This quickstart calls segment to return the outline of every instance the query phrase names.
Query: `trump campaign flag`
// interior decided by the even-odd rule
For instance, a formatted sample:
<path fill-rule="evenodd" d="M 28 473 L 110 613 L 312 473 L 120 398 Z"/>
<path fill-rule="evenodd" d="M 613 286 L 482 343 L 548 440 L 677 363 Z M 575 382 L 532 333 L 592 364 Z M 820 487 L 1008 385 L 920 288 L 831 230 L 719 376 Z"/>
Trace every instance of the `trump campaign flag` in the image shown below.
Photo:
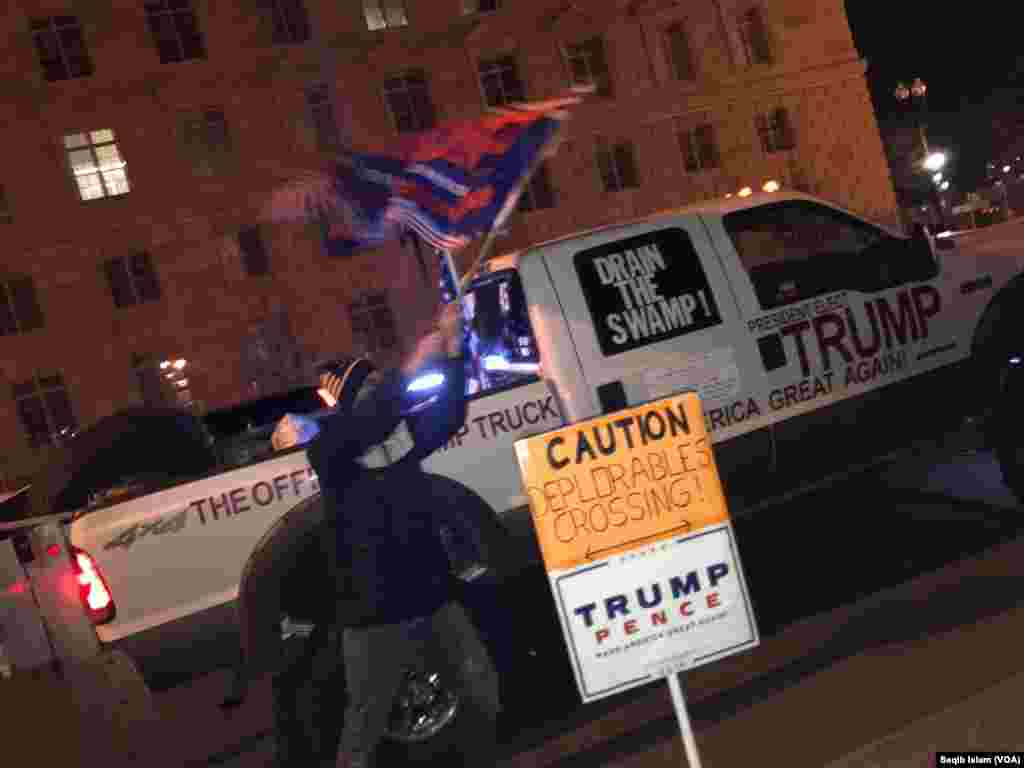
<path fill-rule="evenodd" d="M 458 250 L 477 237 L 490 233 L 513 210 L 523 185 L 543 157 L 552 153 L 566 114 L 563 108 L 581 100 L 575 95 L 546 102 L 514 105 L 486 114 L 479 119 L 449 123 L 399 142 L 391 152 L 364 153 L 347 150 L 340 154 L 327 172 L 306 174 L 275 190 L 268 210 L 272 220 L 312 220 L 320 224 L 324 248 L 331 255 L 343 255 L 411 231 L 432 247 L 445 251 Z"/>

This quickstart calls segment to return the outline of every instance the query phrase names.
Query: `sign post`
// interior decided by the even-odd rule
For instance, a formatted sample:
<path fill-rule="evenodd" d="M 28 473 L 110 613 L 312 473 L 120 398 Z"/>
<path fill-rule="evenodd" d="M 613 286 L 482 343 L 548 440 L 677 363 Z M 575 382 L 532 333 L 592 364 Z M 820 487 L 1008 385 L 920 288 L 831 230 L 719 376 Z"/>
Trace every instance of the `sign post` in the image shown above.
<path fill-rule="evenodd" d="M 689 764 L 699 768 L 700 761 L 678 673 L 755 647 L 760 640 L 698 395 L 687 392 L 615 412 L 519 440 L 515 445 L 521 475 L 579 691 L 586 703 L 659 679 L 667 678 Z"/>

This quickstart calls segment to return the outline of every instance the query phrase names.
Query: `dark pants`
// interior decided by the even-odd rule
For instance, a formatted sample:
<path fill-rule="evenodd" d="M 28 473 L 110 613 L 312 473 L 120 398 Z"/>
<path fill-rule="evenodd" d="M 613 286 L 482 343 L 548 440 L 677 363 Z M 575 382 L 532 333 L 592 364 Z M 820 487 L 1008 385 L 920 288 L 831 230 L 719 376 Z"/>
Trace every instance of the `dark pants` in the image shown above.
<path fill-rule="evenodd" d="M 460 604 L 449 602 L 431 616 L 406 622 L 344 629 L 342 643 L 348 699 L 338 754 L 338 765 L 354 768 L 372 768 L 374 751 L 384 736 L 392 708 L 406 669 L 417 662 L 432 646 L 439 652 L 428 657 L 439 665 L 438 672 L 459 697 L 458 720 L 462 726 L 459 746 L 469 767 L 489 768 L 495 764 L 496 722 L 500 705 L 496 670 L 474 627 Z"/>

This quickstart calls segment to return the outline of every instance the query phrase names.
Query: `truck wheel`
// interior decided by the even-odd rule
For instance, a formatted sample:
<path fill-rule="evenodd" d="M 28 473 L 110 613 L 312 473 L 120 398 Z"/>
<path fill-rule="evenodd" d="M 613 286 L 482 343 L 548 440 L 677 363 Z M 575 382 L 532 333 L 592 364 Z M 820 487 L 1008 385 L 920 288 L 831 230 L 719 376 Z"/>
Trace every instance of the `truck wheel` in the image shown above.
<path fill-rule="evenodd" d="M 1000 379 L 1000 388 L 991 431 L 996 455 L 1005 484 L 1015 495 L 1019 501 L 1024 501 L 1024 354 L 1008 354 Z"/>
<path fill-rule="evenodd" d="M 458 696 L 440 673 L 435 671 L 428 656 L 423 665 L 409 669 L 396 697 L 387 732 L 387 739 L 398 744 L 407 745 L 415 751 L 415 745 L 423 745 L 438 736 L 455 720 L 459 706 Z"/>

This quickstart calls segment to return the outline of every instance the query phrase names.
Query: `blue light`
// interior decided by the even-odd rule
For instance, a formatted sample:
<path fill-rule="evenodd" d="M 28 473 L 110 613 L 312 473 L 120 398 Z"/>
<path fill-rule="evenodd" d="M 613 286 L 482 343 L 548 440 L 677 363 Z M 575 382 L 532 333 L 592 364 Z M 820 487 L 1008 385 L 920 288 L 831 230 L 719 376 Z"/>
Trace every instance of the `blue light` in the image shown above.
<path fill-rule="evenodd" d="M 412 392 L 423 392 L 435 389 L 441 386 L 445 380 L 444 373 L 433 371 L 421 374 L 412 380 L 407 387 L 407 391 Z"/>
<path fill-rule="evenodd" d="M 509 370 L 509 363 L 502 355 L 491 355 L 483 358 L 483 366 L 485 370 L 492 371 Z"/>

